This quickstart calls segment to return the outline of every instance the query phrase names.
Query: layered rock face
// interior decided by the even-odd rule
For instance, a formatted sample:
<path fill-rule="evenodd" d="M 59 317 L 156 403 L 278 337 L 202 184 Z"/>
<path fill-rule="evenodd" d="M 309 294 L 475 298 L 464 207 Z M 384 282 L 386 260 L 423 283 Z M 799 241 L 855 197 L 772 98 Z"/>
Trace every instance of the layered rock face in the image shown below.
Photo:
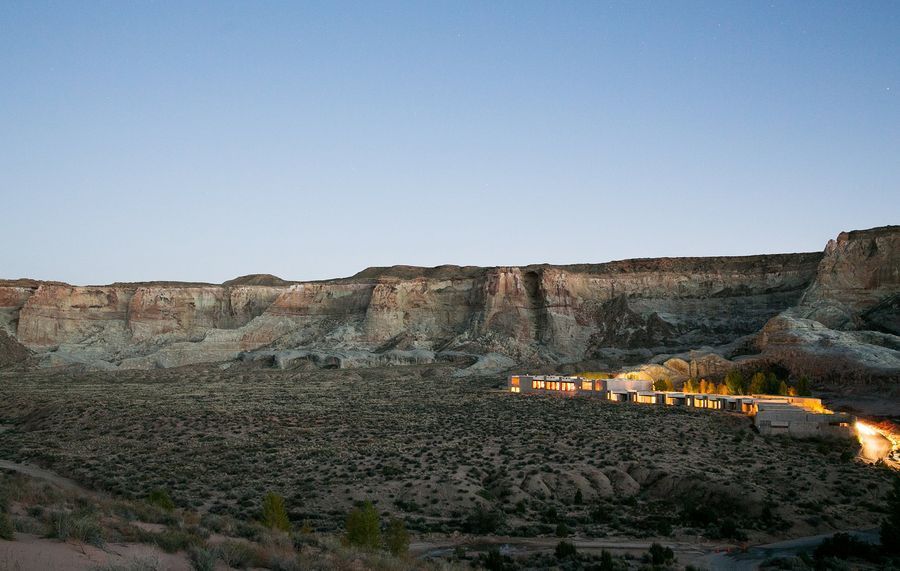
<path fill-rule="evenodd" d="M 193 363 L 262 358 L 285 367 L 302 362 L 331 366 L 418 362 L 469 355 L 486 363 L 560 363 L 620 356 L 624 351 L 647 357 L 657 354 L 673 354 L 703 346 L 736 346 L 764 328 L 777 329 L 772 319 L 809 319 L 828 329 L 874 328 L 889 336 L 896 322 L 898 228 L 843 234 L 822 253 L 706 258 L 643 259 L 592 265 L 506 267 L 370 268 L 350 278 L 320 282 L 290 283 L 271 276 L 247 276 L 221 285 L 161 283 L 79 287 L 56 283 L 0 282 L 0 324 L 45 365 L 81 363 L 97 367 L 169 367 Z M 757 349 L 764 352 L 778 346 L 773 335 L 757 339 Z"/>
<path fill-rule="evenodd" d="M 813 281 L 796 306 L 790 308 L 768 322 L 754 341 L 767 359 L 788 364 L 795 372 L 821 378 L 839 376 L 847 380 L 856 379 L 900 377 L 900 241 L 900 227 L 892 226 L 867 230 L 842 233 L 828 244 Z"/>

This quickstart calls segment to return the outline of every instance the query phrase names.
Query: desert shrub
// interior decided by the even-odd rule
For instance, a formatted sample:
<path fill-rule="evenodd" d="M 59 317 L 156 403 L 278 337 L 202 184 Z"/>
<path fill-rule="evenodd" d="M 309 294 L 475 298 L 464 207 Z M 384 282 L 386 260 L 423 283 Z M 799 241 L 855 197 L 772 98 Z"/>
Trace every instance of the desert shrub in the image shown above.
<path fill-rule="evenodd" d="M 93 513 L 83 513 L 53 512 L 50 516 L 48 536 L 62 540 L 74 540 L 100 547 L 104 544 L 104 537 L 103 530 Z"/>
<path fill-rule="evenodd" d="M 560 541 L 555 548 L 554 553 L 557 559 L 572 559 L 577 557 L 577 550 L 574 544 L 566 541 Z"/>
<path fill-rule="evenodd" d="M 651 564 L 657 566 L 669 565 L 674 562 L 675 557 L 672 549 L 668 547 L 665 547 L 657 543 L 653 543 L 645 556 L 645 560 Z"/>
<path fill-rule="evenodd" d="M 501 554 L 498 549 L 493 548 L 485 554 L 480 555 L 478 561 L 478 566 L 490 571 L 512 571 L 517 569 L 517 565 L 510 556 Z"/>
<path fill-rule="evenodd" d="M 401 520 L 396 518 L 392 518 L 389 523 L 385 535 L 385 544 L 388 550 L 392 555 L 400 557 L 404 556 L 408 553 L 410 541 L 409 535 L 406 529 L 405 523 Z"/>
<path fill-rule="evenodd" d="M 0 491 L 0 539 L 11 541 L 14 539 L 14 534 L 15 530 L 9 515 L 9 501 L 8 497 L 4 491 Z"/>
<path fill-rule="evenodd" d="M 479 505 L 466 519 L 463 525 L 464 531 L 476 534 L 486 534 L 493 533 L 499 528 L 504 518 L 500 512 L 493 510 L 489 510 Z"/>
<path fill-rule="evenodd" d="M 200 525 L 215 533 L 221 533 L 225 531 L 229 528 L 229 520 L 222 516 L 210 513 L 206 513 L 201 516 Z"/>
<path fill-rule="evenodd" d="M 122 563 L 110 563 L 105 565 L 94 567 L 95 571 L 160 571 L 162 568 L 159 562 L 153 558 L 136 558 Z"/>
<path fill-rule="evenodd" d="M 14 540 L 14 534 L 15 530 L 13 524 L 7 511 L 0 509 L 0 539 L 10 541 Z"/>
<path fill-rule="evenodd" d="M 218 559 L 218 550 L 206 548 L 198 545 L 194 545 L 188 551 L 188 556 L 191 566 L 194 571 L 213 571 Z"/>
<path fill-rule="evenodd" d="M 163 489 L 159 488 L 151 491 L 146 498 L 147 503 L 167 511 L 172 511 L 176 507 L 168 492 Z"/>
<path fill-rule="evenodd" d="M 262 522 L 268 529 L 275 529 L 283 531 L 289 531 L 291 526 L 285 506 L 285 502 L 283 497 L 273 492 L 266 493 L 263 503 L 263 515 Z"/>
<path fill-rule="evenodd" d="M 265 563 L 262 556 L 259 551 L 255 546 L 241 542 L 235 541 L 225 541 L 218 545 L 218 555 L 222 562 L 231 567 L 242 569 L 253 567 L 260 567 Z"/>
<path fill-rule="evenodd" d="M 556 527 L 555 532 L 556 537 L 566 537 L 570 534 L 570 530 L 568 526 L 567 526 L 565 522 L 559 522 Z"/>
<path fill-rule="evenodd" d="M 379 548 L 381 544 L 380 523 L 378 515 L 372 503 L 367 501 L 352 511 L 348 516 L 346 522 L 346 538 L 349 544 L 355 546 L 367 549 L 375 550 Z"/>
<path fill-rule="evenodd" d="M 204 544 L 203 539 L 195 534 L 188 531 L 175 529 L 168 529 L 152 536 L 152 542 L 168 553 L 173 553 L 191 548 L 192 547 Z"/>
<path fill-rule="evenodd" d="M 602 549 L 600 558 L 599 571 L 615 571 L 617 567 L 613 558 L 612 554 L 608 551 Z"/>

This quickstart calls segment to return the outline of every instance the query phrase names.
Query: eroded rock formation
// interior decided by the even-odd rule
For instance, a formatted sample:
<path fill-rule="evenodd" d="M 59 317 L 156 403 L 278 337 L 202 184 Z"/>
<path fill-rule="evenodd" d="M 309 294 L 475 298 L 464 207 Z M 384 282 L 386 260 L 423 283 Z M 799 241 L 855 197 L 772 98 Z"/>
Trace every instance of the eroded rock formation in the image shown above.
<path fill-rule="evenodd" d="M 641 259 L 590 265 L 506 267 L 370 268 L 350 278 L 318 282 L 287 282 L 271 275 L 245 276 L 220 285 L 156 283 L 83 286 L 23 280 L 0 282 L 0 327 L 33 352 L 43 366 L 75 363 L 104 368 L 147 368 L 244 359 L 263 359 L 279 366 L 361 366 L 470 357 L 469 363 L 560 363 L 595 360 L 612 362 L 655 358 L 658 368 L 668 360 L 672 370 L 719 369 L 743 352 L 774 359 L 806 358 L 823 352 L 828 343 L 841 348 L 843 357 L 858 358 L 862 366 L 890 371 L 897 366 L 898 226 L 842 234 L 821 253 L 729 257 Z M 686 353 L 701 347 L 709 348 L 705 357 Z"/>

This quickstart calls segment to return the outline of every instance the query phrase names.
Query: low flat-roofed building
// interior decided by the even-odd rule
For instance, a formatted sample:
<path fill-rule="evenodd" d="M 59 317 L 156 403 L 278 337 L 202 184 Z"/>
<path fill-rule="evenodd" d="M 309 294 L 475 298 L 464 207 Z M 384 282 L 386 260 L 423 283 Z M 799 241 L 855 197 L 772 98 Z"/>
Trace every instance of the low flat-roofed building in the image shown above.
<path fill-rule="evenodd" d="M 507 386 L 510 392 L 517 393 L 542 392 L 555 392 L 569 394 L 574 394 L 577 389 L 581 387 L 582 379 L 575 377 L 570 377 L 551 375 L 513 375 L 508 378 Z"/>
<path fill-rule="evenodd" d="M 775 435 L 782 434 L 800 438 L 815 437 L 853 437 L 853 427 L 854 419 L 851 415 L 843 414 L 819 413 L 810 412 L 798 406 L 788 404 L 787 406 L 774 404 L 768 404 L 758 411 L 753 421 L 761 435 Z"/>

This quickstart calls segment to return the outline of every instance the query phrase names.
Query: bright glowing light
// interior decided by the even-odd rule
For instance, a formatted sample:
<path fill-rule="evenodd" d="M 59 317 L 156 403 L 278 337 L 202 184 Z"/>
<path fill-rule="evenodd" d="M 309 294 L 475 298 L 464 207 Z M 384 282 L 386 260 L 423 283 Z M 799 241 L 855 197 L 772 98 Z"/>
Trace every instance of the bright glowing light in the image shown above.
<path fill-rule="evenodd" d="M 869 425 L 859 421 L 855 422 L 855 429 L 859 435 L 872 436 L 878 435 L 881 433 L 876 429 Z"/>

